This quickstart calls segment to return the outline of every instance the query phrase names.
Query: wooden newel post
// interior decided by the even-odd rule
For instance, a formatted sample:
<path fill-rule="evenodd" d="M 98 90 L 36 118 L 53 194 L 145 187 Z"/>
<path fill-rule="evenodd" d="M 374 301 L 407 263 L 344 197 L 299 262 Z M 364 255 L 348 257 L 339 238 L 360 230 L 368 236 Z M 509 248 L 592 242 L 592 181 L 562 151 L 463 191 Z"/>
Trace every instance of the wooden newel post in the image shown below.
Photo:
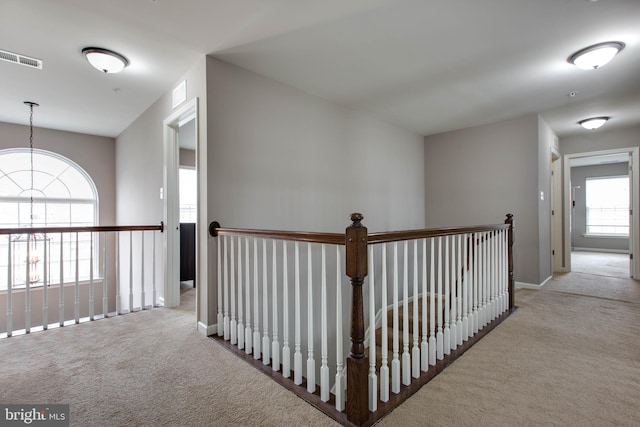
<path fill-rule="evenodd" d="M 504 223 L 509 225 L 508 236 L 508 281 L 509 303 L 509 310 L 511 310 L 515 307 L 514 300 L 514 278 L 513 255 L 514 231 L 514 225 L 513 214 L 506 214 L 507 217 Z"/>
<path fill-rule="evenodd" d="M 347 388 L 346 409 L 348 420 L 357 425 L 363 424 L 368 419 L 368 382 L 367 378 L 369 366 L 368 358 L 365 353 L 364 342 L 365 337 L 363 295 L 363 283 L 368 271 L 368 261 L 367 256 L 368 239 L 367 228 L 361 224 L 364 215 L 358 213 L 351 214 L 352 225 L 346 229 L 346 274 L 350 277 L 352 287 L 350 336 L 351 342 L 350 354 L 347 358 Z"/>

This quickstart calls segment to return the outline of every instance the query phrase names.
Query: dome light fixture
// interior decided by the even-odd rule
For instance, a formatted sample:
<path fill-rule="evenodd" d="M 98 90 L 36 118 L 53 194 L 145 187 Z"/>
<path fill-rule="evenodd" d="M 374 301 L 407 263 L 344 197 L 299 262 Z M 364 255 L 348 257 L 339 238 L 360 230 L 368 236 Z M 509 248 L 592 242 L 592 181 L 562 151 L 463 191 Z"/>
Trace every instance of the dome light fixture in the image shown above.
<path fill-rule="evenodd" d="M 617 41 L 611 41 L 597 44 L 587 47 L 576 52 L 568 58 L 568 62 L 573 64 L 580 69 L 588 70 L 597 69 L 611 61 L 625 46 L 624 43 Z"/>
<path fill-rule="evenodd" d="M 91 65 L 98 70 L 105 73 L 117 73 L 121 71 L 129 65 L 129 60 L 121 54 L 107 49 L 96 47 L 87 47 L 82 49 L 82 53 Z"/>
<path fill-rule="evenodd" d="M 599 128 L 603 126 L 610 118 L 610 117 L 603 116 L 601 117 L 595 117 L 582 120 L 577 123 L 587 130 L 594 130 Z"/>

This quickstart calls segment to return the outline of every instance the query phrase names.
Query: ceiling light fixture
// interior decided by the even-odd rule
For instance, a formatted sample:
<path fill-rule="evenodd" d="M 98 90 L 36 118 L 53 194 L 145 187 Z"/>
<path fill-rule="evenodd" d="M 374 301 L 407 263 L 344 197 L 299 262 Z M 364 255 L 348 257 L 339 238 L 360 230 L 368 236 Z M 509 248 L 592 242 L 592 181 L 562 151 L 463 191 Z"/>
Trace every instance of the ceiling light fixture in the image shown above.
<path fill-rule="evenodd" d="M 602 116 L 604 117 L 595 117 L 582 120 L 577 123 L 582 126 L 584 128 L 590 130 L 594 130 L 599 128 L 605 124 L 610 118 L 611 117 Z"/>
<path fill-rule="evenodd" d="M 117 73 L 123 70 L 127 66 L 129 65 L 129 60 L 121 54 L 107 49 L 96 47 L 87 47 L 82 49 L 82 53 L 94 68 L 105 73 Z"/>
<path fill-rule="evenodd" d="M 573 64 L 581 69 L 587 70 L 596 69 L 608 63 L 625 47 L 624 43 L 616 41 L 596 44 L 580 50 L 569 57 L 568 62 Z"/>

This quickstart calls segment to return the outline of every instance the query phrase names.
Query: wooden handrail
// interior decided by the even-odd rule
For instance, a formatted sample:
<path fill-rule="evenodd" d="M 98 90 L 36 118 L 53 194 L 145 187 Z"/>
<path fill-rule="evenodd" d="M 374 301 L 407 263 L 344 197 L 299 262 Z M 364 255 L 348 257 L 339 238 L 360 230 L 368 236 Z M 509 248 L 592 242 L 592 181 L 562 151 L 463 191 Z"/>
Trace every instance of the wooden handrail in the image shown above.
<path fill-rule="evenodd" d="M 397 241 L 409 240 L 434 237 L 452 235 L 480 232 L 499 230 L 505 230 L 509 229 L 509 224 L 495 224 L 491 225 L 467 226 L 429 229 L 413 230 L 408 230 L 387 232 L 369 233 L 368 238 L 369 244 L 380 243 L 385 243 Z"/>
<path fill-rule="evenodd" d="M 270 230 L 251 229 L 221 228 L 217 222 L 212 222 L 209 227 L 209 232 L 213 237 L 217 237 L 218 235 L 259 237 L 280 240 L 300 241 L 304 242 L 326 244 L 345 245 L 345 234 L 339 233 L 306 232 L 294 231 Z"/>
<path fill-rule="evenodd" d="M 49 234 L 62 233 L 85 232 L 107 232 L 130 231 L 164 231 L 164 223 L 162 222 L 158 225 L 120 226 L 83 226 L 61 227 L 32 227 L 10 228 L 0 228 L 0 235 L 17 234 Z"/>

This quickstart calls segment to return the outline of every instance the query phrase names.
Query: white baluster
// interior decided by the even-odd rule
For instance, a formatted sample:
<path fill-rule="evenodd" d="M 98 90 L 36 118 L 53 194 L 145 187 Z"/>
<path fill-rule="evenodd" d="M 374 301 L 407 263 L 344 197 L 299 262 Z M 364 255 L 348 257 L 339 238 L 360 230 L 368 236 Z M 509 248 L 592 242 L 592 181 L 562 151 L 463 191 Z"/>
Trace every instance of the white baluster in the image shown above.
<path fill-rule="evenodd" d="M 443 342 L 443 350 L 445 355 L 449 355 L 451 350 L 451 333 L 449 321 L 450 321 L 450 274 L 449 251 L 449 236 L 445 236 L 444 263 L 444 319 Z"/>
<path fill-rule="evenodd" d="M 266 239 L 262 239 L 262 259 L 263 273 L 262 277 L 263 289 L 262 299 L 263 303 L 263 319 L 262 352 L 263 350 L 262 359 L 264 365 L 268 365 L 270 362 L 270 342 L 268 326 L 269 324 L 269 309 L 268 286 L 267 250 Z"/>
<path fill-rule="evenodd" d="M 154 231 L 152 234 L 152 290 L 152 299 L 151 308 L 156 307 L 157 303 L 156 279 L 156 236 L 157 232 Z"/>
<path fill-rule="evenodd" d="M 503 274 L 503 311 L 507 311 L 509 308 L 509 292 L 508 283 L 509 279 L 508 266 L 508 234 L 507 230 L 503 230 L 502 243 Z"/>
<path fill-rule="evenodd" d="M 89 233 L 90 239 L 90 243 L 89 278 L 89 318 L 92 322 L 94 319 L 94 278 L 93 265 L 94 261 L 93 257 L 94 253 L 93 240 L 93 233 Z M 47 284 L 46 279 L 47 275 L 46 270 L 47 263 L 46 244 L 46 234 L 45 237 L 45 261 L 44 265 L 45 269 L 45 278 L 43 290 L 44 294 L 45 302 L 46 305 L 46 294 Z M 46 329 L 47 320 L 43 315 L 43 328 Z"/>
<path fill-rule="evenodd" d="M 235 261 L 235 238 L 230 236 L 230 264 L 229 268 L 230 288 L 230 314 L 231 314 L 229 327 L 230 343 L 236 345 L 238 341 L 237 331 L 238 325 L 236 315 L 236 283 L 235 279 L 237 270 L 237 265 Z"/>
<path fill-rule="evenodd" d="M 223 265 L 221 260 L 222 256 L 222 236 L 218 236 L 216 240 L 217 240 L 217 301 L 218 308 L 217 319 L 217 330 L 218 336 L 223 336 L 224 332 L 223 321 L 224 323 L 223 306 L 223 284 L 222 277 Z"/>
<path fill-rule="evenodd" d="M 307 391 L 310 393 L 314 393 L 316 388 L 315 375 L 314 344 L 313 338 L 314 334 L 313 325 L 313 297 L 312 274 L 312 248 L 309 242 L 307 252 L 308 274 L 307 280 L 308 290 L 307 288 L 308 304 L 307 303 L 308 309 L 307 313 L 308 317 L 308 347 L 307 370 Z"/>
<path fill-rule="evenodd" d="M 134 307 L 133 290 L 133 235 L 131 230 L 129 233 L 129 313 L 133 312 Z"/>
<path fill-rule="evenodd" d="M 30 268 L 31 264 L 29 261 L 31 258 L 31 240 L 32 236 L 27 234 L 27 255 L 25 264 L 26 268 L 25 279 L 25 333 L 28 334 L 30 333 L 31 325 L 31 296 L 30 292 L 31 280 L 31 273 Z"/>
<path fill-rule="evenodd" d="M 251 287 L 250 262 L 249 237 L 245 237 L 245 278 L 246 290 L 245 294 L 246 308 L 246 319 L 244 335 L 245 345 L 245 350 L 246 354 L 251 354 L 253 349 L 252 339 L 251 318 Z M 254 295 L 254 305 L 255 303 L 255 297 Z"/>
<path fill-rule="evenodd" d="M 469 317 L 470 304 L 469 303 L 469 292 L 471 269 L 468 260 L 469 260 L 468 253 L 469 235 L 465 233 L 463 241 L 463 254 L 462 256 L 464 269 L 463 270 L 463 317 L 462 321 L 463 329 L 462 333 L 463 341 L 467 341 L 470 336 Z"/>
<path fill-rule="evenodd" d="M 485 233 L 485 242 L 483 246 L 483 275 L 484 279 L 483 288 L 483 310 L 484 314 L 483 319 L 483 325 L 485 326 L 489 323 L 490 315 L 489 302 L 490 304 L 489 294 L 490 286 L 489 288 L 490 274 L 490 263 L 489 240 L 489 233 Z"/>
<path fill-rule="evenodd" d="M 422 337 L 420 349 L 420 367 L 422 371 L 428 371 L 429 361 L 428 330 L 427 302 L 429 297 L 427 290 L 427 262 L 426 239 L 422 239 L 422 297 L 421 301 L 422 305 Z"/>
<path fill-rule="evenodd" d="M 329 380 L 328 355 L 327 318 L 327 302 L 326 253 L 326 245 L 322 243 L 321 248 L 321 356 L 320 379 L 320 390 L 321 400 L 325 402 L 329 400 L 330 389 Z"/>
<path fill-rule="evenodd" d="M 335 380 L 335 393 L 336 409 L 341 412 L 345 409 L 345 397 L 346 379 L 344 373 L 343 337 L 342 300 L 342 281 L 341 268 L 340 246 L 336 246 L 336 332 L 336 354 L 337 366 Z"/>
<path fill-rule="evenodd" d="M 280 351 L 278 333 L 278 319 L 279 313 L 278 309 L 277 276 L 277 258 L 276 241 L 272 239 L 272 294 L 273 314 L 272 318 L 273 326 L 272 325 L 273 332 L 272 349 L 271 353 L 272 357 L 272 369 L 277 372 L 280 368 Z"/>
<path fill-rule="evenodd" d="M 7 249 L 8 247 L 7 256 L 7 295 L 6 302 L 7 306 L 6 313 L 6 327 L 7 337 L 11 337 L 13 330 L 13 324 L 12 289 L 14 285 L 12 279 L 12 273 L 13 267 L 12 258 L 12 254 L 11 235 L 7 235 Z"/>
<path fill-rule="evenodd" d="M 228 244 L 227 240 L 228 240 L 227 236 L 223 236 L 223 272 L 224 288 L 223 295 L 224 307 L 223 330 L 223 337 L 226 341 L 230 340 L 230 328 L 229 305 L 229 282 L 228 259 L 228 252 L 227 248 Z"/>
<path fill-rule="evenodd" d="M 79 234 L 77 231 L 75 234 L 75 275 L 74 298 L 74 315 L 75 323 L 78 324 L 80 319 L 80 306 L 79 283 Z"/>
<path fill-rule="evenodd" d="M 497 272 L 497 235 L 494 230 L 491 234 L 491 256 L 492 260 L 491 267 L 492 265 L 491 292 L 491 320 L 494 320 L 498 315 L 497 292 L 498 277 Z"/>
<path fill-rule="evenodd" d="M 60 268 L 59 291 L 59 326 L 64 326 L 64 320 L 65 316 L 64 309 L 64 266 L 63 262 L 64 242 L 64 235 L 62 232 L 60 235 Z"/>
<path fill-rule="evenodd" d="M 368 387 L 368 395 L 369 411 L 373 412 L 377 410 L 377 388 L 376 363 L 376 346 L 375 295 L 375 264 L 373 246 L 369 245 L 369 270 L 368 274 L 369 288 L 369 364 Z"/>
<path fill-rule="evenodd" d="M 301 323 L 300 306 L 301 302 L 300 291 L 300 267 L 299 244 L 296 240 L 294 247 L 295 254 L 294 255 L 294 276 L 295 274 L 294 283 L 294 316 L 295 329 L 294 333 L 295 335 L 294 344 L 294 384 L 298 385 L 302 384 L 302 364 L 301 341 Z"/>
<path fill-rule="evenodd" d="M 283 252 L 283 338 L 282 361 L 282 374 L 284 378 L 290 378 L 291 362 L 291 358 L 289 342 L 289 304 L 288 263 L 287 242 L 283 240 L 282 250 Z"/>
<path fill-rule="evenodd" d="M 48 297 L 49 275 L 48 264 L 49 262 L 48 257 L 49 257 L 47 241 L 47 236 L 48 235 L 44 234 L 43 241 L 43 251 L 44 255 L 43 274 L 43 319 L 42 324 L 43 330 L 48 329 Z M 93 295 L 93 270 L 91 270 L 91 292 Z M 91 302 L 90 309 L 90 313 L 92 321 L 93 319 L 93 302 Z M 93 251 L 91 254 L 91 259 L 93 259 Z M 91 294 L 91 300 L 93 300 L 92 296 Z"/>
<path fill-rule="evenodd" d="M 456 316 L 456 326 L 457 328 L 456 333 L 457 345 L 460 346 L 463 344 L 463 324 L 462 317 L 463 305 L 462 307 L 463 299 L 463 294 L 462 290 L 463 284 L 463 270 L 464 260 L 462 256 L 463 237 L 460 233 L 457 237 L 458 238 L 457 253 L 457 284 L 456 299 L 457 305 Z"/>
<path fill-rule="evenodd" d="M 242 351 L 245 347 L 245 343 L 244 334 L 245 330 L 244 325 L 244 313 L 243 309 L 244 305 L 243 286 L 243 270 L 242 247 L 242 240 L 239 236 L 237 242 L 238 243 L 237 262 L 237 278 L 238 300 L 238 305 L 237 303 L 238 311 L 237 336 L 238 348 Z"/>
<path fill-rule="evenodd" d="M 399 324 L 398 301 L 398 289 L 399 285 L 398 280 L 398 259 L 397 242 L 394 242 L 393 249 L 393 261 L 394 265 L 393 270 L 394 274 L 393 281 L 393 347 L 392 345 L 393 353 L 391 367 L 391 391 L 397 394 L 400 390 L 400 372 L 399 349 Z"/>
<path fill-rule="evenodd" d="M 436 341 L 437 359 L 441 361 L 444 357 L 444 348 L 443 319 L 443 297 L 442 293 L 443 287 L 443 267 L 442 236 L 438 236 L 437 269 L 437 294 L 438 298 L 437 317 L 437 326 Z"/>
<path fill-rule="evenodd" d="M 434 238 L 430 238 L 430 252 L 429 275 L 429 340 L 428 344 L 429 358 L 429 365 L 435 365 L 437 357 L 436 351 L 437 347 L 437 342 L 435 332 L 436 323 L 435 318 L 435 299 L 436 291 L 435 287 L 436 283 L 435 278 L 435 255 Z"/>
<path fill-rule="evenodd" d="M 103 262 L 102 266 L 103 284 L 103 315 L 105 319 L 109 316 L 108 307 L 108 275 L 107 252 L 108 246 L 107 242 L 108 238 L 108 232 L 103 232 Z M 116 286 L 116 313 L 119 313 L 120 307 L 119 284 L 117 279 L 117 275 L 119 271 L 118 254 L 118 243 L 119 241 L 118 234 L 116 231 L 115 236 L 115 257 L 114 255 L 116 274 L 116 278 L 115 282 Z"/>
<path fill-rule="evenodd" d="M 390 376 L 388 362 L 388 312 L 387 295 L 388 291 L 387 280 L 387 265 L 386 244 L 382 244 L 381 267 L 382 282 L 381 303 L 381 332 L 381 358 L 382 356 L 380 371 L 380 400 L 386 403 L 389 399 L 389 393 L 390 385 L 389 378 Z"/>
<path fill-rule="evenodd" d="M 403 342 L 402 365 L 402 383 L 405 385 L 409 385 L 411 380 L 411 363 L 409 351 L 409 319 L 408 276 L 408 259 L 409 255 L 408 250 L 408 243 L 405 239 L 403 246 L 403 323 L 402 328 Z"/>
<path fill-rule="evenodd" d="M 418 289 L 418 251 L 417 240 L 414 240 L 413 251 L 414 256 L 413 259 L 413 343 L 411 359 L 412 363 L 412 375 L 414 378 L 418 378 L 420 374 L 420 350 L 418 345 L 419 341 L 419 307 L 420 301 Z M 426 294 L 422 297 L 425 298 Z"/>
<path fill-rule="evenodd" d="M 258 262 L 258 252 L 257 239 L 253 237 L 253 263 L 254 305 L 254 314 L 253 351 L 254 359 L 257 360 L 261 357 L 261 341 L 259 315 L 260 301 L 259 297 Z"/>
<path fill-rule="evenodd" d="M 145 310 L 145 254 L 144 256 L 145 250 L 145 234 L 144 230 L 141 230 L 141 264 L 140 262 L 141 270 L 141 289 L 140 296 L 141 302 L 140 304 L 141 310 Z"/>
<path fill-rule="evenodd" d="M 478 310 L 479 302 L 479 292 L 480 288 L 479 283 L 480 278 L 479 269 L 479 256 L 480 235 L 473 233 L 473 245 L 472 243 L 473 250 L 473 308 L 473 334 L 476 334 L 479 330 L 479 314 Z"/>
<path fill-rule="evenodd" d="M 458 258 L 456 255 L 456 236 L 450 236 L 451 246 L 451 262 L 450 266 L 451 270 L 451 277 L 450 296 L 449 300 L 451 305 L 450 310 L 451 315 L 450 320 L 450 349 L 454 351 L 457 346 L 457 328 L 456 324 L 457 296 L 456 292 L 457 278 L 457 268 Z"/>
<path fill-rule="evenodd" d="M 116 292 L 116 316 L 122 314 L 122 303 L 120 300 L 120 232 L 116 231 L 116 252 L 115 256 L 116 260 L 116 278 L 115 282 Z M 60 283 L 62 283 L 62 248 L 60 248 Z M 60 297 L 62 300 L 62 289 L 60 292 Z M 60 313 L 61 319 L 62 317 L 62 313 Z M 60 239 L 62 242 L 62 237 Z M 62 324 L 59 325 L 62 326 Z"/>

